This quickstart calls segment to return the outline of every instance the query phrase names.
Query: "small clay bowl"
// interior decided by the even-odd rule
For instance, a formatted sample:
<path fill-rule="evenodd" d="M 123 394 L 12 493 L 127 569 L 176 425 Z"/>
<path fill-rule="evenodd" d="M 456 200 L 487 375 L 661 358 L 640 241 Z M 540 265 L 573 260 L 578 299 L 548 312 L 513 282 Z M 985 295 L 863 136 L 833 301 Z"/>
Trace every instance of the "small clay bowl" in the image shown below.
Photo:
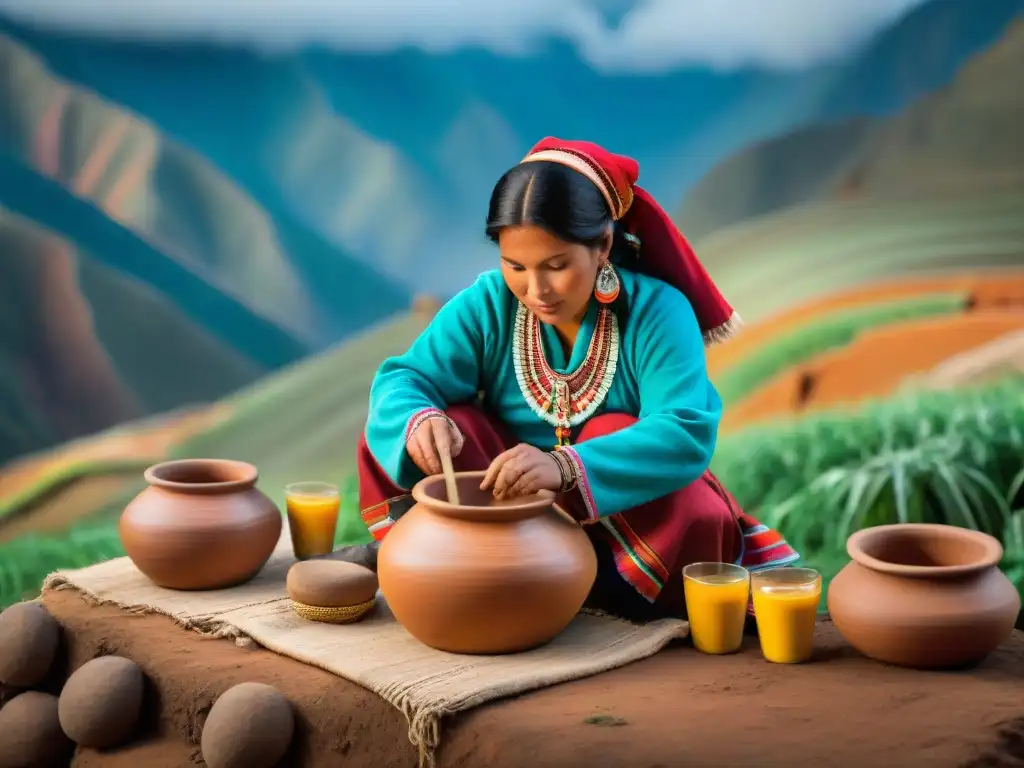
<path fill-rule="evenodd" d="M 373 571 L 353 563 L 320 559 L 299 562 L 291 567 L 286 577 L 286 588 L 295 611 L 300 617 L 312 621 L 337 624 L 351 623 L 362 619 L 374 606 L 378 585 L 377 575 Z"/>

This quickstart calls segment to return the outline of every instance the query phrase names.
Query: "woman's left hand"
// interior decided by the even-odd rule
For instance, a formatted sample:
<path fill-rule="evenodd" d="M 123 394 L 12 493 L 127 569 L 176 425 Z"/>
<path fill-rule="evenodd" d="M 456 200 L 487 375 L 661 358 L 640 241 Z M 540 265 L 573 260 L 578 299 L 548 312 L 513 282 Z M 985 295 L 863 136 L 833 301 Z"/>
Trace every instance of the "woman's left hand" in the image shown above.
<path fill-rule="evenodd" d="M 562 484 L 561 473 L 556 459 L 550 454 L 528 444 L 520 444 L 496 457 L 488 469 L 480 487 L 483 490 L 492 490 L 494 497 L 498 499 L 506 499 L 533 494 L 541 490 L 559 491 Z"/>

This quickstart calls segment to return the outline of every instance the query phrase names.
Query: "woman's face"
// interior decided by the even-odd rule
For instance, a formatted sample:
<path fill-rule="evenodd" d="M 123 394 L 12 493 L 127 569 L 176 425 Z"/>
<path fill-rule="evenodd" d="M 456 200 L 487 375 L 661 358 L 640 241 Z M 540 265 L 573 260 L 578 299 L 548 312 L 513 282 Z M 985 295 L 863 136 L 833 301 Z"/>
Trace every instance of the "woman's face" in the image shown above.
<path fill-rule="evenodd" d="M 593 292 L 598 270 L 607 259 L 611 241 L 610 231 L 606 243 L 596 248 L 565 242 L 538 226 L 507 227 L 501 231 L 499 237 L 503 277 L 513 294 L 544 323 L 558 325 L 582 320 Z"/>

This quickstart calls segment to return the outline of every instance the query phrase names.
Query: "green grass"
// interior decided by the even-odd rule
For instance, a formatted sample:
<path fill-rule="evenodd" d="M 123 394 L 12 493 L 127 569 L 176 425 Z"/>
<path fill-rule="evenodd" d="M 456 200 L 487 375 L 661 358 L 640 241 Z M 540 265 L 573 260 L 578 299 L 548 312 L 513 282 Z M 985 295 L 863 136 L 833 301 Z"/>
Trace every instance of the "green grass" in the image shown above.
<path fill-rule="evenodd" d="M 809 360 L 816 355 L 850 344 L 857 335 L 867 330 L 914 319 L 949 314 L 963 310 L 967 298 L 961 294 L 939 293 L 877 303 L 833 312 L 812 318 L 810 322 L 773 338 L 724 371 L 716 378 L 715 385 L 726 405 L 738 402 L 779 374 L 792 366 Z"/>
<path fill-rule="evenodd" d="M 59 535 L 27 534 L 0 545 L 0 608 L 33 596 L 37 593 L 46 575 L 56 570 L 78 568 L 122 556 L 124 552 L 117 531 L 116 522 L 105 521 L 88 525 L 79 525 Z"/>
<path fill-rule="evenodd" d="M 783 532 L 793 545 L 829 580 L 847 560 L 844 542 L 853 531 L 869 526 L 902 522 L 938 522 L 985 531 L 1001 538 L 1006 552 L 1002 566 L 1024 595 L 1024 396 L 1024 379 L 1012 376 L 992 384 L 962 390 L 909 392 L 887 401 L 868 404 L 855 411 L 815 414 L 794 422 L 758 425 L 721 440 L 712 467 L 746 509 Z"/>

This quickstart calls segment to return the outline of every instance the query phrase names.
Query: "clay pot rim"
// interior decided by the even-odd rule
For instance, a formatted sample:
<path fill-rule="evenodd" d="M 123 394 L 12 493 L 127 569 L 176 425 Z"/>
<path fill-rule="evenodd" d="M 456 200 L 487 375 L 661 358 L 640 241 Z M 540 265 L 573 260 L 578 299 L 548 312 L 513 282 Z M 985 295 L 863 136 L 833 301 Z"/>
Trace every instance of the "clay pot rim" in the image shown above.
<path fill-rule="evenodd" d="M 445 480 L 444 475 L 431 475 L 416 483 L 411 492 L 415 501 L 438 513 L 450 518 L 483 522 L 510 522 L 534 517 L 553 506 L 556 495 L 553 491 L 543 490 L 527 498 L 531 500 L 496 507 L 486 506 L 456 505 L 436 498 L 427 494 L 426 488 L 438 484 L 444 484 Z M 455 479 L 473 477 L 482 480 L 486 473 L 485 471 L 454 472 Z"/>
<path fill-rule="evenodd" d="M 150 486 L 180 493 L 204 494 L 229 492 L 243 490 L 253 487 L 259 479 L 258 469 L 252 464 L 237 460 L 225 459 L 197 458 L 164 461 L 151 466 L 144 471 L 144 479 Z M 226 475 L 233 476 L 229 479 L 215 482 L 184 482 L 168 479 L 164 476 L 167 470 L 190 468 L 208 468 L 215 467 Z"/>
<path fill-rule="evenodd" d="M 860 530 L 851 535 L 847 542 L 847 552 L 854 561 L 863 566 L 878 572 L 903 577 L 938 578 L 956 577 L 972 574 L 997 566 L 1003 557 L 1003 547 L 997 538 L 985 533 L 956 526 L 928 523 L 904 523 L 875 526 Z M 910 565 L 886 562 L 870 555 L 864 549 L 866 545 L 895 531 L 929 537 L 962 540 L 969 539 L 982 546 L 983 555 L 974 562 L 947 566 L 930 566 Z"/>

